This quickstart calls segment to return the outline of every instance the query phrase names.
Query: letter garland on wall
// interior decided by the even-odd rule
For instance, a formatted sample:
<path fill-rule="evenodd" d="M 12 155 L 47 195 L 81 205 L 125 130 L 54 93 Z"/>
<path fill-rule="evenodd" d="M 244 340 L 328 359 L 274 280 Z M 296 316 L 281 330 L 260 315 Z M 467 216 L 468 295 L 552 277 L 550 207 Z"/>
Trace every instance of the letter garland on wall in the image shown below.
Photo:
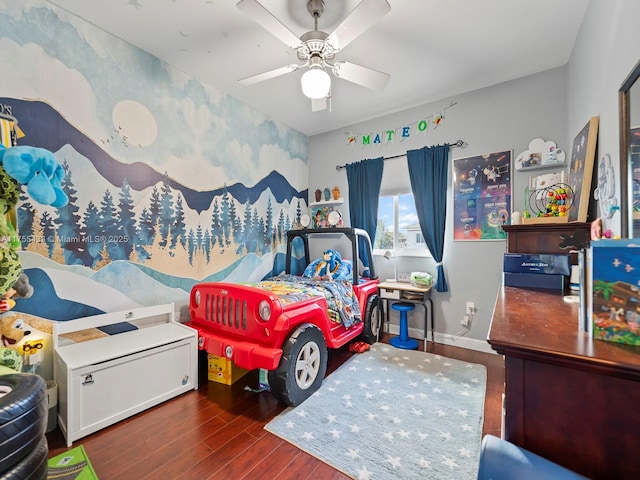
<path fill-rule="evenodd" d="M 431 129 L 435 129 L 444 124 L 446 110 L 457 104 L 456 102 L 441 110 L 421 119 L 409 124 L 398 127 L 385 129 L 381 131 L 363 133 L 359 132 L 345 132 L 348 145 L 361 145 L 363 148 L 370 145 L 379 145 L 393 143 L 398 139 L 402 141 L 413 136 L 421 135 L 425 135 L 431 125 Z"/>

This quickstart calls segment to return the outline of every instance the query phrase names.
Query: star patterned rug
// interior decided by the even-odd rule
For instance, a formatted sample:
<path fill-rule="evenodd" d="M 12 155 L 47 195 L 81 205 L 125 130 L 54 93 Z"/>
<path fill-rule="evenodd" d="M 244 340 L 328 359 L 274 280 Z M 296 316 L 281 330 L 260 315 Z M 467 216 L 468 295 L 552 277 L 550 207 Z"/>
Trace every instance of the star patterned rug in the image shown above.
<path fill-rule="evenodd" d="M 419 351 L 397 349 L 389 344 L 375 343 L 368 352 L 355 355 L 324 380 L 320 389 L 299 406 L 288 408 L 266 425 L 265 429 L 353 478 L 361 480 L 396 479 L 476 479 L 482 432 L 486 377 L 485 365 L 474 364 Z"/>

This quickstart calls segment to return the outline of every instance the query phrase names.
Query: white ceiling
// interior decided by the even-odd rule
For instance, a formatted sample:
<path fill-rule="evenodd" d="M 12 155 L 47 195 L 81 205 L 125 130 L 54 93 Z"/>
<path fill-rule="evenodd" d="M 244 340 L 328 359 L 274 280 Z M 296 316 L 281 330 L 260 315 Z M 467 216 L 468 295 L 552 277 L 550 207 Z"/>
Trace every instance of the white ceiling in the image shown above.
<path fill-rule="evenodd" d="M 384 91 L 376 92 L 333 77 L 331 111 L 311 112 L 310 100 L 303 96 L 300 87 L 301 70 L 249 86 L 239 85 L 238 79 L 297 62 L 296 53 L 238 9 L 234 0 L 49 0 L 55 4 L 165 61 L 203 82 L 246 102 L 261 111 L 309 136 L 333 130 L 376 117 L 564 65 L 568 61 L 589 0 L 388 0 L 392 11 L 336 55 L 336 60 L 344 60 L 389 73 L 391 78 Z M 306 9 L 306 0 L 260 0 L 262 5 L 298 36 L 313 29 L 313 21 Z M 326 9 L 319 21 L 318 29 L 330 33 L 360 0 L 325 0 Z"/>

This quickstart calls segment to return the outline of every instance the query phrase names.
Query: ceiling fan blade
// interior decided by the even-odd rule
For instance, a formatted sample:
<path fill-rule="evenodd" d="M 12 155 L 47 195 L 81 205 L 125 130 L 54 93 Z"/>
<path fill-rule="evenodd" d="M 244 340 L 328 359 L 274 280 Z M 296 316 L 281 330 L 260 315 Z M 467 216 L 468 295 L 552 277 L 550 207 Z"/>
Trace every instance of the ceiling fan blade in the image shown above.
<path fill-rule="evenodd" d="M 299 48 L 302 44 L 301 40 L 275 17 L 259 3 L 255 0 L 242 0 L 237 3 L 237 7 L 256 22 L 287 45 L 293 49 Z"/>
<path fill-rule="evenodd" d="M 327 97 L 322 97 L 324 98 L 316 99 L 311 99 L 312 112 L 315 112 L 325 110 L 327 107 Z"/>
<path fill-rule="evenodd" d="M 342 49 L 378 21 L 389 12 L 391 8 L 387 0 L 362 0 L 336 28 L 329 36 L 326 41 L 335 51 Z"/>
<path fill-rule="evenodd" d="M 239 81 L 240 84 L 247 86 L 286 74 L 292 72 L 296 71 L 301 66 L 296 64 L 291 64 L 272 70 L 265 72 L 241 79 Z"/>
<path fill-rule="evenodd" d="M 380 91 L 384 89 L 390 78 L 389 74 L 378 71 L 349 62 L 343 61 L 338 61 L 333 67 L 333 73 L 340 78 L 376 91 Z"/>

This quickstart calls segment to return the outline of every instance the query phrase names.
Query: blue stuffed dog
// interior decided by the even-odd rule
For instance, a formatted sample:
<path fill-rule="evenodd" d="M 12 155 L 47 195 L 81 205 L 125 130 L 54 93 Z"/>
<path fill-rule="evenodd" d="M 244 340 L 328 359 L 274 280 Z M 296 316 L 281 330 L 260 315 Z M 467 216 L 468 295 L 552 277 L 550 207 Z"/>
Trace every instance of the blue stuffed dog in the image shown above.
<path fill-rule="evenodd" d="M 7 174 L 21 184 L 26 185 L 27 191 L 32 199 L 40 204 L 53 206 L 59 208 L 65 206 L 68 202 L 68 198 L 61 187 L 61 183 L 65 176 L 64 168 L 58 162 L 54 154 L 48 150 L 42 148 L 27 146 L 17 146 L 8 149 L 0 145 L 0 162 Z"/>

